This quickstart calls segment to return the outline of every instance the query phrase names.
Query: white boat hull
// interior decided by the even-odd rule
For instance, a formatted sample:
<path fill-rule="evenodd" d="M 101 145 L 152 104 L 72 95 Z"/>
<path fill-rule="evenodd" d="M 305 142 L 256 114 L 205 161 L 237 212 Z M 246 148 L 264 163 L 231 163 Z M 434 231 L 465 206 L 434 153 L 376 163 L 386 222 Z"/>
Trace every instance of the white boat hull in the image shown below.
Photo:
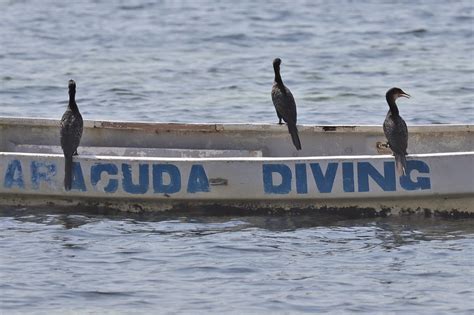
<path fill-rule="evenodd" d="M 397 177 L 392 156 L 363 156 L 295 159 L 291 158 L 220 158 L 216 159 L 186 158 L 134 158 L 81 156 L 75 157 L 72 191 L 65 191 L 63 187 L 64 161 L 62 155 L 34 154 L 22 153 L 18 154 L 2 153 L 0 157 L 0 173 L 3 177 L 3 184 L 0 188 L 0 195 L 5 196 L 17 195 L 26 198 L 33 196 L 47 198 L 85 200 L 109 200 L 118 199 L 134 205 L 143 201 L 156 202 L 157 209 L 162 202 L 169 203 L 174 200 L 176 204 L 188 201 L 227 202 L 258 202 L 262 204 L 274 205 L 281 201 L 291 206 L 296 201 L 302 202 L 311 208 L 338 207 L 380 208 L 385 207 L 415 211 L 421 209 L 472 212 L 472 204 L 474 170 L 469 165 L 474 165 L 474 153 L 415 155 L 408 157 L 407 176 Z M 446 199 L 458 200 L 454 203 L 439 202 Z"/>
<path fill-rule="evenodd" d="M 183 148 L 166 151 L 143 143 L 144 149 L 101 147 L 84 145 L 84 153 L 74 158 L 73 182 L 71 192 L 63 189 L 64 160 L 56 144 L 45 141 L 32 141 L 21 143 L 12 141 L 17 149 L 0 152 L 0 202 L 5 205 L 91 205 L 116 208 L 129 211 L 162 210 L 211 205 L 249 209 L 261 209 L 280 210 L 297 209 L 367 211 L 377 214 L 435 211 L 446 213 L 474 214 L 474 152 L 447 152 L 408 155 L 407 174 L 401 177 L 396 174 L 394 159 L 391 155 L 339 155 L 311 157 L 305 156 L 263 156 L 257 145 L 244 145 L 235 152 L 229 148 L 218 150 L 214 146 L 200 147 L 198 154 L 195 148 L 184 153 Z M 191 156 L 195 153 L 199 157 L 163 156 L 176 154 Z M 342 146 L 347 150 L 349 144 L 335 143 L 334 146 Z M 379 136 L 369 135 L 374 145 Z M 44 133 L 49 134 L 54 130 L 50 125 Z M 240 131 L 235 137 L 243 137 Z M 126 152 L 135 152 L 128 157 Z M 469 144 L 471 140 L 463 141 Z"/>

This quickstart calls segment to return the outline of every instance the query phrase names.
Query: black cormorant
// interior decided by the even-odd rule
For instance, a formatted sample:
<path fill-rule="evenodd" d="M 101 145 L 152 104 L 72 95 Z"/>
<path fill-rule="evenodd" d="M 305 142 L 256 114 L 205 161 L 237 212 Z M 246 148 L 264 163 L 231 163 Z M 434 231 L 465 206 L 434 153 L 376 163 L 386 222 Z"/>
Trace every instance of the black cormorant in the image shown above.
<path fill-rule="evenodd" d="M 75 101 L 76 85 L 74 80 L 69 80 L 68 86 L 69 88 L 69 102 L 68 107 L 62 117 L 61 122 L 60 138 L 62 150 L 63 150 L 65 159 L 65 169 L 64 186 L 66 190 L 70 190 L 72 182 L 72 169 L 73 155 L 77 155 L 77 151 L 81 138 L 83 130 L 83 120 Z"/>
<path fill-rule="evenodd" d="M 281 59 L 277 58 L 273 60 L 273 65 L 275 76 L 271 93 L 273 103 L 275 107 L 279 120 L 279 124 L 282 124 L 282 119 L 287 123 L 288 129 L 291 135 L 293 143 L 297 150 L 301 150 L 301 143 L 298 135 L 298 131 L 296 126 L 297 120 L 297 115 L 296 104 L 293 96 L 291 92 L 284 84 L 281 78 L 280 73 L 280 69 Z"/>
<path fill-rule="evenodd" d="M 407 126 L 403 118 L 399 115 L 399 111 L 395 101 L 400 97 L 404 97 L 409 98 L 409 95 L 399 88 L 394 87 L 387 91 L 386 98 L 388 104 L 390 108 L 387 114 L 383 125 L 383 129 L 388 142 L 388 144 L 394 155 L 399 176 L 406 175 L 405 168 L 406 170 L 406 161 L 408 138 L 408 131 Z"/>

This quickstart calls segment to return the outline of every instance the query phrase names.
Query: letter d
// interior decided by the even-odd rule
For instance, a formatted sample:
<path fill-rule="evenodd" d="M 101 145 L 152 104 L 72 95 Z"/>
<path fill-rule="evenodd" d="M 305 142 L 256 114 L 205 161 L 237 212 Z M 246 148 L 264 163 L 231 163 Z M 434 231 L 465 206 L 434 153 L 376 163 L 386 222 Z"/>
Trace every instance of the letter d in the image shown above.
<path fill-rule="evenodd" d="M 281 164 L 263 164 L 263 178 L 264 190 L 265 194 L 288 194 L 291 190 L 291 184 L 292 174 L 290 169 L 287 165 Z M 274 184 L 273 179 L 273 173 L 278 173 L 281 177 L 281 183 L 277 185 Z"/>

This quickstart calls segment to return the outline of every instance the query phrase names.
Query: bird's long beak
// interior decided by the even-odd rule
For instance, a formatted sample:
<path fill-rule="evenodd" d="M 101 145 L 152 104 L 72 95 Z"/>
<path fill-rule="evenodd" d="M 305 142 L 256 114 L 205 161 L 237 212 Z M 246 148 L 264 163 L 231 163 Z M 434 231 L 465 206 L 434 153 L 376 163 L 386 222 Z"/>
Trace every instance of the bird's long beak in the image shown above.
<path fill-rule="evenodd" d="M 402 92 L 404 93 L 399 94 L 399 96 L 403 97 L 410 98 L 410 95 L 406 93 Z"/>

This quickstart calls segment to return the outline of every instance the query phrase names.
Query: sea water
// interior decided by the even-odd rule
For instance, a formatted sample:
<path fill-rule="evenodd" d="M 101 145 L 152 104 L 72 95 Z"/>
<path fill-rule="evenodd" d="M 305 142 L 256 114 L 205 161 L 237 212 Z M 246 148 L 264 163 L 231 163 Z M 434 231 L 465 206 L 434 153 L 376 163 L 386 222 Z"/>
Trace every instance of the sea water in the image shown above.
<path fill-rule="evenodd" d="M 413 96 L 399 101 L 400 111 L 408 124 L 474 123 L 473 1 L 238 1 L 58 1 L 0 0 L 0 115 L 60 118 L 67 104 L 67 81 L 72 78 L 77 81 L 77 102 L 85 119 L 98 119 L 173 122 L 234 122 L 277 123 L 277 118 L 269 95 L 273 78 L 272 59 L 282 58 L 281 75 L 296 97 L 299 124 L 381 124 L 388 108 L 384 96 L 387 89 L 395 85 Z M 474 230 L 472 220 L 408 217 L 349 220 L 338 216 L 302 215 L 209 216 L 190 213 L 139 215 L 44 209 L 6 209 L 0 210 L 0 312 L 5 314 L 24 313 L 235 313 L 405 313 L 446 314 L 474 312 Z"/>

